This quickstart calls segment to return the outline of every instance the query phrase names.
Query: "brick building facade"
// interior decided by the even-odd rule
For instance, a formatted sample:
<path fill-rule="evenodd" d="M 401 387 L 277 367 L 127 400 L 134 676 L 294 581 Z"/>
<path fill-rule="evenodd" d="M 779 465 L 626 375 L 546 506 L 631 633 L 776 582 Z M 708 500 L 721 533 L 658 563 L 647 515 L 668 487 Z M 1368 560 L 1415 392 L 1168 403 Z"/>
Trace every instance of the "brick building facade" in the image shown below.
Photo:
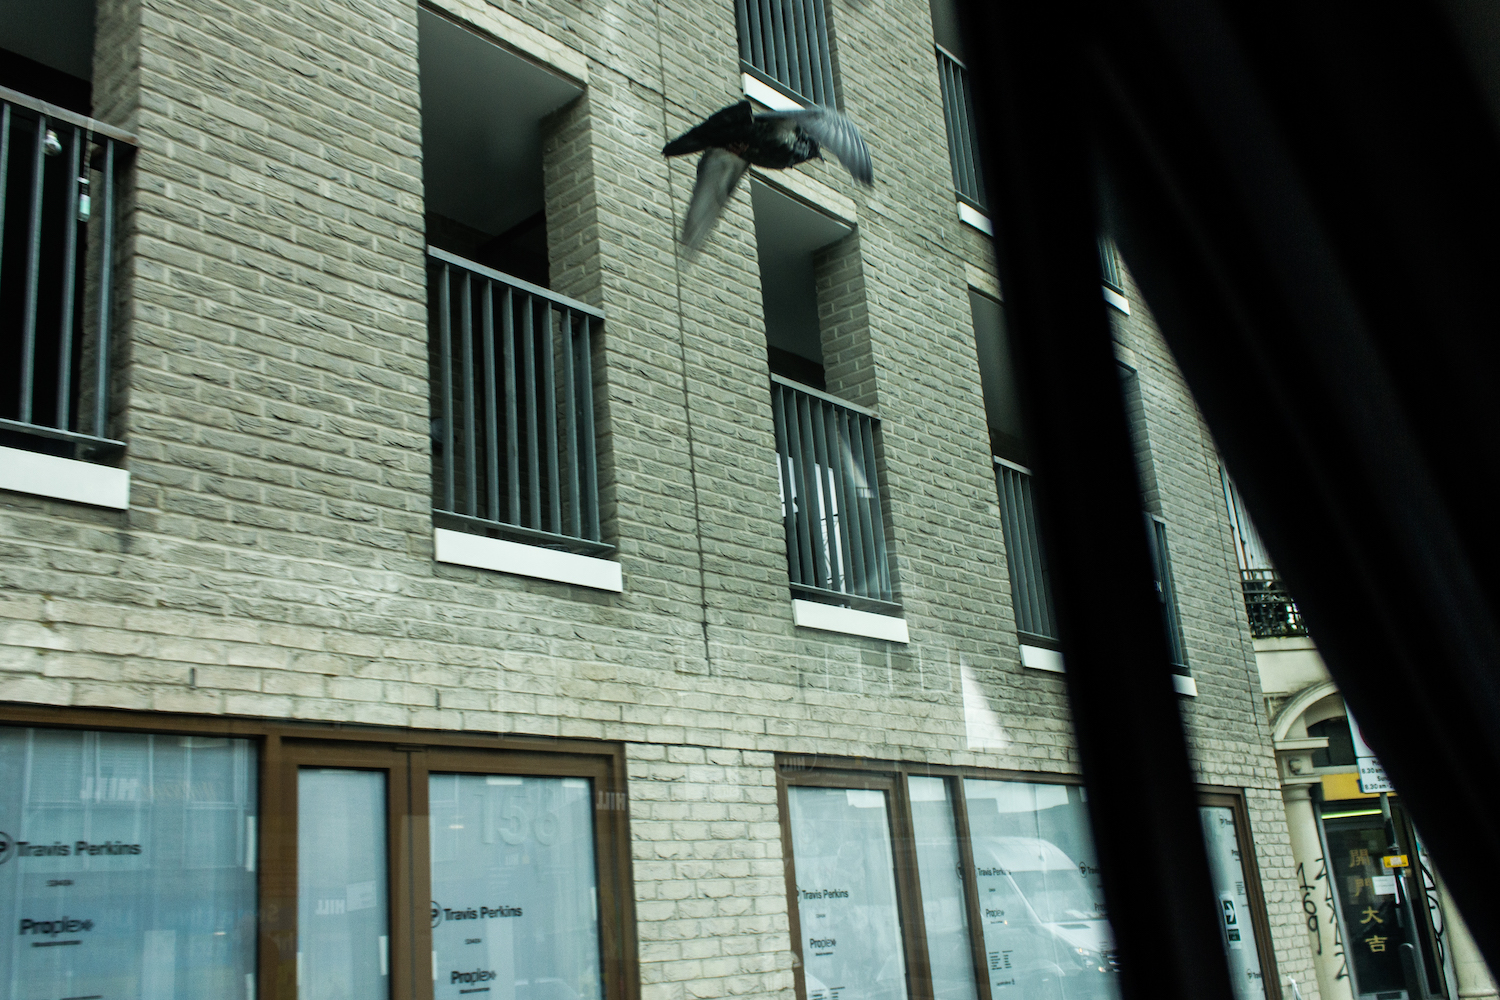
<path fill-rule="evenodd" d="M 510 754 L 602 759 L 594 801 L 622 848 L 596 875 L 618 889 L 604 934 L 605 992 L 659 1000 L 736 995 L 812 999 L 788 876 L 790 790 L 810 773 L 1060 780 L 1077 773 L 1064 690 L 1048 643 L 1021 644 L 975 322 L 1001 299 L 981 208 L 957 199 L 931 13 L 923 0 L 831 0 L 825 13 L 838 96 L 875 155 L 875 187 L 860 189 L 834 161 L 751 175 L 700 256 L 676 243 L 695 164 L 661 157 L 662 143 L 747 92 L 774 104 L 798 95 L 743 61 L 734 0 L 582 4 L 570 0 L 317 3 L 99 0 L 93 26 L 92 118 L 134 136 L 119 166 L 109 357 L 111 451 L 8 429 L 0 516 L 0 725 L 244 738 L 260 785 L 260 871 L 295 853 L 281 819 L 316 751 L 272 758 L 294 744 L 493 752 L 497 774 Z M 1316 995 L 1308 938 L 1213 443 L 1143 304 L 1123 272 L 1109 293 L 1136 422 L 1147 509 L 1166 535 L 1183 653 L 1182 703 L 1199 782 L 1236 806 L 1255 849 L 1264 996 Z M 581 341 L 547 323 L 537 351 L 560 350 L 592 398 L 596 535 L 469 515 L 442 517 L 444 477 L 466 446 L 481 455 L 456 476 L 461 495 L 496 440 L 467 430 L 465 407 L 487 413 L 474 375 L 440 406 L 441 337 L 481 336 L 442 324 L 443 260 L 428 249 L 498 261 L 461 285 L 577 317 Z M 773 413 L 770 376 L 821 359 L 816 389 L 869 418 L 874 449 L 859 489 L 888 566 L 888 595 L 813 584 L 789 591 L 784 500 L 793 471 Z M 297 886 L 261 881 L 255 991 L 286 997 L 298 975 L 287 922 L 266 908 Z M 57 497 L 79 464 L 129 472 L 126 503 L 108 506 Z M 396 939 L 419 931 L 391 882 L 390 966 L 423 980 L 423 949 Z M 567 523 L 591 502 L 546 477 L 545 456 L 523 485 Z M 531 116 L 513 149 L 484 129 L 492 104 Z M 471 171 L 495 171 L 481 195 L 525 198 L 530 228 L 481 203 Z M 910 983 L 936 968 L 904 927 Z M 812 326 L 767 315 L 811 303 Z M 786 243 L 799 255 L 784 273 L 765 258 Z M 458 114 L 431 105 L 446 92 L 474 100 Z M 827 560 L 838 545 L 826 524 L 810 536 Z M 815 483 L 839 463 L 808 458 Z"/>

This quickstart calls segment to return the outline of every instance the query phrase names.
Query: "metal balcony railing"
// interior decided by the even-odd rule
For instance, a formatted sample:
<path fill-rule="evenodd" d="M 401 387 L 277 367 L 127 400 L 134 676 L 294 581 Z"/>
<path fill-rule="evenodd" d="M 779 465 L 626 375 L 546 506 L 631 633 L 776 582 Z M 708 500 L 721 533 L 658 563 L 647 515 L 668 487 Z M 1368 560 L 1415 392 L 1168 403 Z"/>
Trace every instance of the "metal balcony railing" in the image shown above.
<path fill-rule="evenodd" d="M 580 552 L 603 552 L 613 547 L 601 541 L 591 359 L 592 339 L 605 317 L 601 311 L 429 245 L 430 311 L 434 394 L 435 514 L 457 521 L 467 530 L 488 531 Z"/>
<path fill-rule="evenodd" d="M 123 448 L 123 442 L 108 438 L 113 248 L 120 176 L 136 144 L 133 136 L 105 124 L 0 87 L 0 439 L 28 448 L 93 457 Z"/>
<path fill-rule="evenodd" d="M 878 420 L 871 411 L 773 374 L 771 389 L 790 579 L 793 591 L 801 596 L 879 611 L 900 610 L 894 602 L 885 528 L 876 474 L 875 439 Z"/>
<path fill-rule="evenodd" d="M 741 64 L 813 104 L 836 107 L 836 98 L 827 17 L 823 0 L 735 0 Z"/>
<path fill-rule="evenodd" d="M 1017 629 L 1023 638 L 1034 637 L 1056 644 L 1058 633 L 1046 562 L 1037 525 L 1030 470 L 994 456 L 996 478 Z"/>
<path fill-rule="evenodd" d="M 936 50 L 954 185 L 959 197 L 982 211 L 988 212 L 971 91 L 967 71 L 963 63 L 939 46 Z"/>
<path fill-rule="evenodd" d="M 1273 569 L 1241 569 L 1242 584 L 1247 613 L 1253 638 L 1271 638 L 1305 636 L 1309 634 L 1296 605 Z"/>

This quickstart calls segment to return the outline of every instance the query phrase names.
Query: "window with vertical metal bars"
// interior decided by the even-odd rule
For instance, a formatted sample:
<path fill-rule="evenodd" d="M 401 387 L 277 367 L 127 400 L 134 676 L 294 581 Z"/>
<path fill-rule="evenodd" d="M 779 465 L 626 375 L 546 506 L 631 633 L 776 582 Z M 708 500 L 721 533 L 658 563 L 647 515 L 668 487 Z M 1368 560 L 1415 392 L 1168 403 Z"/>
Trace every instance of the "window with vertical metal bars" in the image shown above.
<path fill-rule="evenodd" d="M 875 444 L 878 420 L 873 412 L 774 374 L 771 387 L 780 485 L 792 589 L 795 595 L 878 612 L 896 611 L 883 515 L 877 482 Z"/>
<path fill-rule="evenodd" d="M 592 342 L 605 317 L 596 309 L 429 245 L 430 313 L 433 364 L 435 515 L 465 530 L 513 536 L 518 539 L 590 554 L 612 550 L 601 538 L 593 401 Z"/>
<path fill-rule="evenodd" d="M 122 171 L 136 144 L 131 136 L 104 124 L 0 87 L 0 442 L 70 457 L 97 458 L 116 453 L 125 445 L 109 437 L 112 270 L 117 191 Z"/>
<path fill-rule="evenodd" d="M 1114 290 L 1123 294 L 1125 290 L 1123 285 L 1122 268 L 1117 248 L 1112 240 L 1105 237 L 1099 237 L 1098 245 L 1101 279 L 1104 284 Z"/>
<path fill-rule="evenodd" d="M 987 199 L 979 153 L 979 146 L 973 109 L 972 94 L 965 65 L 941 47 L 936 50 L 954 186 L 958 197 L 981 211 L 988 212 Z"/>
<path fill-rule="evenodd" d="M 735 0 L 741 63 L 743 67 L 812 104 L 837 107 L 827 14 L 823 0 Z"/>
<path fill-rule="evenodd" d="M 1147 519 L 1157 594 L 1162 606 L 1162 613 L 1168 640 L 1171 663 L 1182 674 L 1188 674 L 1188 662 L 1168 546 L 1166 524 L 1159 516 L 1148 514 Z"/>
<path fill-rule="evenodd" d="M 1050 589 L 1046 562 L 1037 525 L 1030 470 L 998 457 L 994 458 L 996 478 L 1017 629 L 1022 637 L 1046 640 L 1046 645 L 1055 645 L 1059 637 Z"/>

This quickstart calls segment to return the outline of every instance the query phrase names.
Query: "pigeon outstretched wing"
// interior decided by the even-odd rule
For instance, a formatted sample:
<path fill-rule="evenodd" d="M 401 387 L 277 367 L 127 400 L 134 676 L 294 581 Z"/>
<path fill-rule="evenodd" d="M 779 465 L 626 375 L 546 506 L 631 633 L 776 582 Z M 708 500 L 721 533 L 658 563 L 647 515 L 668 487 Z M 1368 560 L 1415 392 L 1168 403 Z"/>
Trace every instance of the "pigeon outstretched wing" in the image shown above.
<path fill-rule="evenodd" d="M 847 116 L 836 110 L 822 105 L 795 110 L 767 112 L 756 117 L 768 119 L 783 119 L 793 121 L 822 147 L 833 154 L 846 168 L 857 182 L 867 185 L 873 184 L 873 166 L 868 146 L 856 125 Z"/>
<path fill-rule="evenodd" d="M 749 162 L 721 148 L 709 148 L 699 160 L 695 185 L 684 223 L 682 241 L 689 249 L 699 249 L 717 221 L 723 209 L 749 166 Z"/>

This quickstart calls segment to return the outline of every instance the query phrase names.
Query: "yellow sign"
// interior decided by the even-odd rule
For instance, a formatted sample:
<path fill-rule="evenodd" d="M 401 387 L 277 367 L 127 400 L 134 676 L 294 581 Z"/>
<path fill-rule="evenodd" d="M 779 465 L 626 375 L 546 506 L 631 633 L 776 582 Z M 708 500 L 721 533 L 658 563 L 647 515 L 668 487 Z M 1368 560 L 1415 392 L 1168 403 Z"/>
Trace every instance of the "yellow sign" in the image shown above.
<path fill-rule="evenodd" d="M 1408 857 L 1404 854 L 1392 855 L 1381 857 L 1383 867 L 1387 869 L 1404 868 L 1409 866 Z"/>

